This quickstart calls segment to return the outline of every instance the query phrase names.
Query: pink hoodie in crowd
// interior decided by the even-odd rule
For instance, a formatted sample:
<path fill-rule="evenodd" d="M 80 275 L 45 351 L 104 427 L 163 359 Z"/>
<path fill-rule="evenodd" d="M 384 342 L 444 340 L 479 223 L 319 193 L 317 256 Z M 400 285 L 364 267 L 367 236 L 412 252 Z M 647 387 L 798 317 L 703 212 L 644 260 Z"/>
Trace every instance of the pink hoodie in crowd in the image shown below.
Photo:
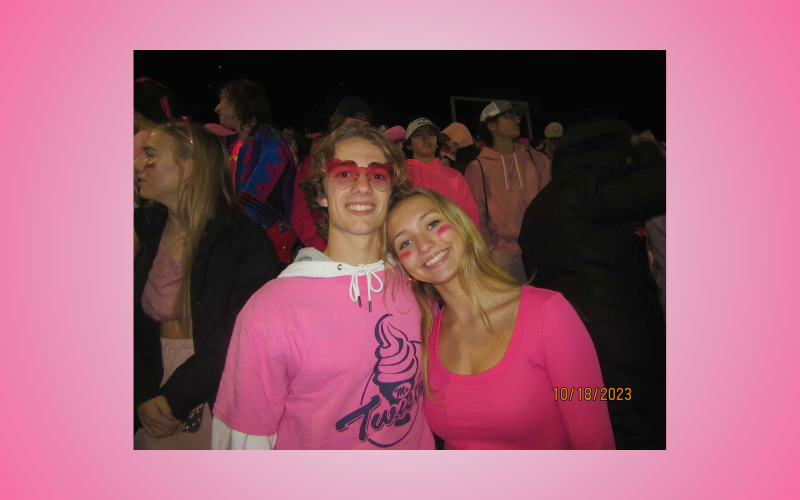
<path fill-rule="evenodd" d="M 480 231 L 480 223 L 474 199 L 463 175 L 455 169 L 442 165 L 441 161 L 437 158 L 426 164 L 413 159 L 407 159 L 408 171 L 414 187 L 427 188 L 445 196 L 459 206 L 470 218 Z"/>
<path fill-rule="evenodd" d="M 401 287 L 396 294 L 384 292 L 386 276 L 383 262 L 355 267 L 333 261 L 314 249 L 306 248 L 278 278 L 269 282 L 251 297 L 237 318 L 214 410 L 214 417 L 234 431 L 255 436 L 277 436 L 274 449 L 434 449 L 433 436 L 424 417 L 422 375 L 420 360 L 420 311 L 407 283 L 397 282 Z"/>
<path fill-rule="evenodd" d="M 468 165 L 464 176 L 475 200 L 480 220 L 480 229 L 489 250 L 502 248 L 516 254 L 521 254 L 521 250 L 517 241 L 525 210 L 536 195 L 552 178 L 550 162 L 545 155 L 527 146 L 515 144 L 514 153 L 507 155 L 501 155 L 488 147 L 484 147 L 477 159 Z"/>

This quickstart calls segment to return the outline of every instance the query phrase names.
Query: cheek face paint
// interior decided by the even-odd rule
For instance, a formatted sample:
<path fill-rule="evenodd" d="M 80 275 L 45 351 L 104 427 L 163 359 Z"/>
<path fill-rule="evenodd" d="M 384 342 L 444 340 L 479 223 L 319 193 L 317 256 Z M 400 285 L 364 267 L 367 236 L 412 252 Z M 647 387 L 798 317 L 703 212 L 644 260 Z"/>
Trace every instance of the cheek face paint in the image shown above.
<path fill-rule="evenodd" d="M 153 162 L 147 162 L 144 167 L 147 168 L 151 169 L 155 169 L 158 168 L 157 164 Z"/>
<path fill-rule="evenodd" d="M 452 226 L 448 224 L 444 223 L 438 228 L 437 232 L 437 236 L 442 237 L 446 231 L 452 228 Z"/>
<path fill-rule="evenodd" d="M 405 260 L 409 258 L 410 257 L 412 253 L 410 250 L 399 255 L 399 257 L 401 260 Z"/>

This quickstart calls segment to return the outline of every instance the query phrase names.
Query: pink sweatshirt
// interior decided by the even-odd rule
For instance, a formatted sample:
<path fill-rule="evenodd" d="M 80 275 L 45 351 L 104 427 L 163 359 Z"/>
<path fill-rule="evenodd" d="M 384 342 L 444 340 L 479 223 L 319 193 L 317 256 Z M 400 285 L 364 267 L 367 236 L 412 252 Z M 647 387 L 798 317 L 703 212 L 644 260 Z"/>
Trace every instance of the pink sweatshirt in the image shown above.
<path fill-rule="evenodd" d="M 488 147 L 484 147 L 477 159 L 468 165 L 464 176 L 475 200 L 480 220 L 480 229 L 490 252 L 497 248 L 502 248 L 516 254 L 521 254 L 521 250 L 517 241 L 525 210 L 536 195 L 552 178 L 550 163 L 546 156 L 530 147 L 516 144 L 514 152 L 508 155 L 501 155 Z M 530 158 L 535 158 L 535 164 Z"/>
<path fill-rule="evenodd" d="M 480 230 L 480 223 L 475 201 L 465 180 L 463 175 L 455 169 L 442 165 L 441 161 L 437 158 L 426 164 L 413 159 L 407 160 L 408 171 L 414 187 L 420 187 L 430 189 L 447 197 L 461 208 L 472 220 L 478 230 Z"/>
<path fill-rule="evenodd" d="M 295 263 L 253 295 L 238 316 L 214 409 L 214 417 L 234 431 L 255 436 L 271 436 L 277 433 L 274 449 L 434 449 L 433 436 L 424 417 L 420 360 L 420 311 L 407 285 L 395 296 L 382 290 L 385 279 L 382 262 L 359 268 L 332 261 L 314 249 L 303 249 Z"/>
<path fill-rule="evenodd" d="M 560 293 L 532 287 L 523 287 L 517 319 L 507 351 L 499 363 L 487 371 L 472 375 L 451 374 L 442 364 L 437 351 L 441 311 L 435 319 L 430 341 L 430 386 L 439 393 L 433 395 L 438 405 L 425 398 L 425 412 L 432 430 L 445 440 L 445 449 L 615 449 L 606 401 L 600 401 L 600 390 L 595 401 L 578 400 L 577 388 L 601 388 L 603 383 L 597 356 L 589 334 L 572 307 Z M 557 401 L 554 388 L 574 389 L 571 401 Z"/>

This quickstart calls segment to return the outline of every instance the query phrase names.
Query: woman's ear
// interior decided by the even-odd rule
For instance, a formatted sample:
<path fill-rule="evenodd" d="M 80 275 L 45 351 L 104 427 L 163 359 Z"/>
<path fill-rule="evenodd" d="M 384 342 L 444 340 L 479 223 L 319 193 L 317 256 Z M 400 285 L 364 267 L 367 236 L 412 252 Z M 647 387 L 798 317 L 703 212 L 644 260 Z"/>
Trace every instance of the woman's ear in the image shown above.
<path fill-rule="evenodd" d="M 317 203 L 322 207 L 328 208 L 328 204 L 327 199 L 324 193 L 323 193 L 317 196 Z"/>
<path fill-rule="evenodd" d="M 191 170 L 193 165 L 193 159 L 188 159 L 183 161 L 180 167 L 181 171 L 180 175 L 181 181 L 187 181 L 190 175 Z"/>

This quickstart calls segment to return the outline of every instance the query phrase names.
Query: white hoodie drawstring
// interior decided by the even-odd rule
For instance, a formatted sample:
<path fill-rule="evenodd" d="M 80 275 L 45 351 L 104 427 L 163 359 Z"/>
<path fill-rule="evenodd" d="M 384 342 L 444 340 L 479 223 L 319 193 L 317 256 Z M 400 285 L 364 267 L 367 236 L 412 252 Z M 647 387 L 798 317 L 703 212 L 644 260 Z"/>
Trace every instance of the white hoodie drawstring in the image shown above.
<path fill-rule="evenodd" d="M 516 154 L 514 154 L 514 160 L 521 188 L 524 189 L 523 185 L 522 178 L 519 168 L 518 162 L 517 159 Z"/>
<path fill-rule="evenodd" d="M 500 155 L 504 173 L 504 178 L 506 190 L 510 190 L 509 186 L 506 167 L 503 155 Z M 520 183 L 520 187 L 524 189 L 521 175 L 516 155 L 515 153 L 513 156 L 517 174 L 518 174 L 518 178 Z"/>
<path fill-rule="evenodd" d="M 358 276 L 365 275 L 367 280 L 369 312 L 372 312 L 371 297 L 371 292 L 381 292 L 383 289 L 383 283 L 379 276 L 371 269 L 363 264 L 361 264 L 357 267 L 343 265 L 342 267 L 348 269 L 353 268 L 353 273 L 351 274 L 350 293 L 350 297 L 353 302 L 357 301 L 360 308 L 362 305 L 360 291 L 358 281 Z M 377 289 L 373 289 L 372 284 L 372 276 L 378 281 L 378 285 Z"/>
<path fill-rule="evenodd" d="M 509 186 L 507 176 L 506 168 L 503 156 L 501 155 L 501 160 L 503 168 L 504 173 L 504 177 L 505 185 L 506 189 L 509 190 Z"/>

